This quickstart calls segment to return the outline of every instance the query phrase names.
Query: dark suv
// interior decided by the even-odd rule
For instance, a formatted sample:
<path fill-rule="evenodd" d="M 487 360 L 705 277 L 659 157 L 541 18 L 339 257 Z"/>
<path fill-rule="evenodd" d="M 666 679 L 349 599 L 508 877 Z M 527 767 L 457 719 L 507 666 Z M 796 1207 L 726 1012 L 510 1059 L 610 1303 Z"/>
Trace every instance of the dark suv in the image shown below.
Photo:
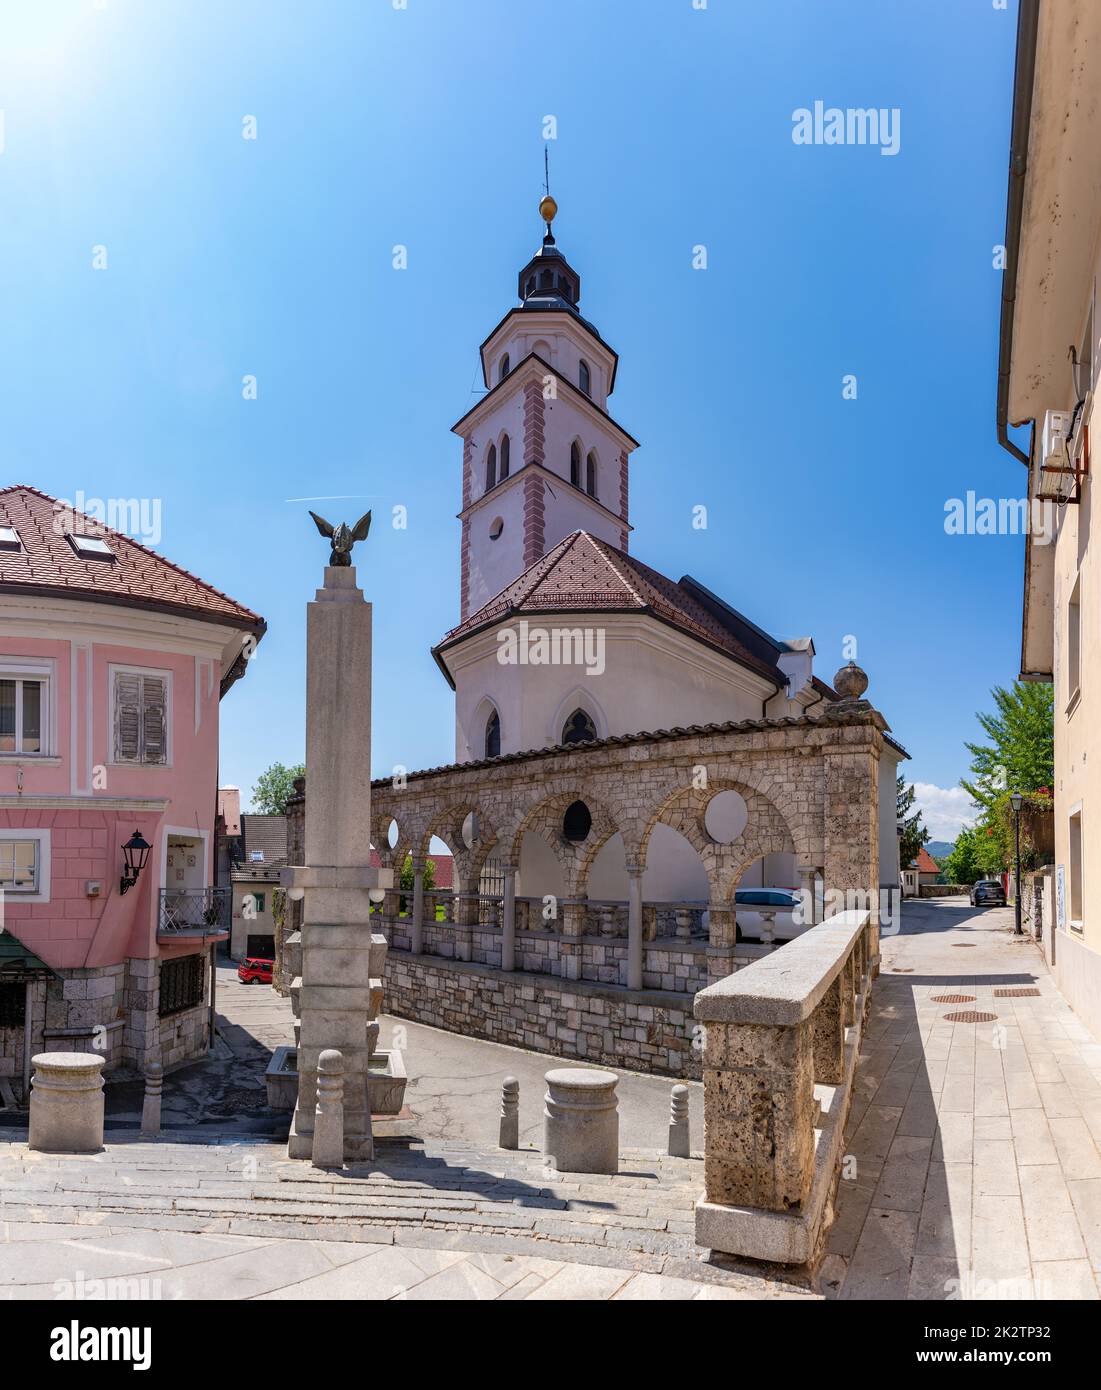
<path fill-rule="evenodd" d="M 972 906 L 1005 906 L 1007 901 L 1005 891 L 1001 882 L 996 879 L 978 880 L 972 887 L 970 894 L 970 901 Z"/>

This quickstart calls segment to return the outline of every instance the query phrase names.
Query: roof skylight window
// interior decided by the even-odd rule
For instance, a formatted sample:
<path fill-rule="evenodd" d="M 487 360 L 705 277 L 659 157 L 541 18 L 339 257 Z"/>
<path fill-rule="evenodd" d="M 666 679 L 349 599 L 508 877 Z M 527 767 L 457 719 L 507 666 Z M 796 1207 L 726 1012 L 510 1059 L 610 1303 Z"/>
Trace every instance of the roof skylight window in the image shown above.
<path fill-rule="evenodd" d="M 105 541 L 97 537 L 83 534 L 67 533 L 66 538 L 76 554 L 82 558 L 88 558 L 112 561 L 116 558 L 114 553 Z"/>
<path fill-rule="evenodd" d="M 22 547 L 18 534 L 14 527 L 0 524 L 0 550 L 11 551 L 20 551 Z"/>

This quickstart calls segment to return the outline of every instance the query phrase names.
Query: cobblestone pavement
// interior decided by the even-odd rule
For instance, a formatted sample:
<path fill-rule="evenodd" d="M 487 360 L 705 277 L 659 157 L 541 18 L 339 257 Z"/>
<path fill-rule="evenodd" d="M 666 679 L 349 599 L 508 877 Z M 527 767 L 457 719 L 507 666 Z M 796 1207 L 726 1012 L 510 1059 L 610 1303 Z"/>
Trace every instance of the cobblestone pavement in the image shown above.
<path fill-rule="evenodd" d="M 907 904 L 901 934 L 882 941 L 882 972 L 872 995 L 871 1013 L 855 1084 L 847 1147 L 856 1164 L 842 1183 L 820 1284 L 826 1295 L 864 1299 L 1026 1298 L 1097 1299 L 1101 1262 L 1101 1047 L 1059 994 L 1036 943 L 1013 935 L 1011 909 L 971 909 L 964 898 Z M 985 1022 L 965 1021 L 968 1010 L 984 1015 Z"/>
<path fill-rule="evenodd" d="M 381 1047 L 400 1046 L 410 1078 L 405 1101 L 416 1123 L 409 1131 L 427 1139 L 458 1139 L 489 1148 L 496 1144 L 501 1082 L 510 1073 L 520 1080 L 520 1142 L 536 1148 L 541 1144 L 543 1077 L 552 1066 L 569 1064 L 551 1057 L 385 1016 L 381 1017 Z M 239 983 L 235 966 L 219 965 L 217 989 L 219 1036 L 214 1056 L 170 1074 L 164 1083 L 163 1120 L 165 1131 L 210 1126 L 213 1130 L 278 1138 L 285 1137 L 289 1118 L 267 1112 L 263 1074 L 273 1048 L 293 1041 L 293 1017 L 289 1001 L 266 986 Z M 621 1144 L 625 1147 L 660 1150 L 666 1138 L 672 1078 L 618 1071 Z M 139 1126 L 143 1089 L 140 1081 L 107 1086 L 108 1133 Z M 692 1134 L 702 1137 L 702 1085 L 689 1082 Z"/>

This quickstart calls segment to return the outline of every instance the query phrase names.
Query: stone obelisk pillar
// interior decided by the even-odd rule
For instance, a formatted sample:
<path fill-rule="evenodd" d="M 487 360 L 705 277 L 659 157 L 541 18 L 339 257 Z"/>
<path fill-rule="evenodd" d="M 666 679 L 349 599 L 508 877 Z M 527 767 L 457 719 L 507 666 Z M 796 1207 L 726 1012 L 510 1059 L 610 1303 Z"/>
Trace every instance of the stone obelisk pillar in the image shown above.
<path fill-rule="evenodd" d="M 354 566 L 325 568 L 325 583 L 308 606 L 305 865 L 283 870 L 283 881 L 292 895 L 303 897 L 300 980 L 295 981 L 300 1029 L 297 1063 L 299 1079 L 298 1098 L 288 1144 L 290 1158 L 311 1158 L 317 1096 L 318 1059 L 323 1051 L 336 1048 L 344 1058 L 344 1158 L 351 1163 L 375 1156 L 368 1096 L 368 1066 L 377 1033 L 372 996 L 370 891 L 392 887 L 393 871 L 370 868 L 372 609 L 357 586 Z"/>

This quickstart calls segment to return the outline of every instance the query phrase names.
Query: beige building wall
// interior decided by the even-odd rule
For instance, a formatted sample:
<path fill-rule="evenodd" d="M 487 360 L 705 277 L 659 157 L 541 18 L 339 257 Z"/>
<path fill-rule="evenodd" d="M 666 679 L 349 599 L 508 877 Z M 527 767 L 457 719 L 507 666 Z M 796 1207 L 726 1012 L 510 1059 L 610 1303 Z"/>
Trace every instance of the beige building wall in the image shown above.
<path fill-rule="evenodd" d="M 278 886 L 267 882 L 259 883 L 248 883 L 234 882 L 233 887 L 233 900 L 230 945 L 230 957 L 239 962 L 246 958 L 249 935 L 274 935 L 275 923 L 272 910 L 274 889 Z M 253 901 L 250 907 L 245 901 L 250 895 Z M 253 915 L 246 916 L 246 909 Z"/>
<path fill-rule="evenodd" d="M 1051 505 L 1038 532 L 1035 511 L 1026 553 L 1021 668 L 1024 679 L 1051 681 L 1054 695 L 1055 831 L 1054 912 L 1045 914 L 1043 941 L 1061 991 L 1088 1026 L 1101 1039 L 1101 558 L 1092 515 L 1093 436 L 1101 442 L 1101 417 L 1093 407 L 1101 382 L 1101 304 L 1101 147 L 1096 117 L 1101 101 L 1101 7 L 1091 0 L 1040 5 L 1035 23 L 1019 27 L 1007 223 L 1007 284 L 1003 301 L 1012 311 L 1003 319 L 1002 368 L 1007 377 L 1005 425 L 1034 425 L 1027 491 L 1035 501 L 1042 476 L 1044 423 L 1046 411 L 1078 412 L 1071 456 L 1084 471 L 1077 501 Z M 1075 379 L 1068 350 L 1071 343 L 1080 366 Z M 1020 239 L 1017 265 L 1013 265 L 1014 234 Z M 1023 183 L 1014 183 L 1014 170 L 1024 171 Z"/>

